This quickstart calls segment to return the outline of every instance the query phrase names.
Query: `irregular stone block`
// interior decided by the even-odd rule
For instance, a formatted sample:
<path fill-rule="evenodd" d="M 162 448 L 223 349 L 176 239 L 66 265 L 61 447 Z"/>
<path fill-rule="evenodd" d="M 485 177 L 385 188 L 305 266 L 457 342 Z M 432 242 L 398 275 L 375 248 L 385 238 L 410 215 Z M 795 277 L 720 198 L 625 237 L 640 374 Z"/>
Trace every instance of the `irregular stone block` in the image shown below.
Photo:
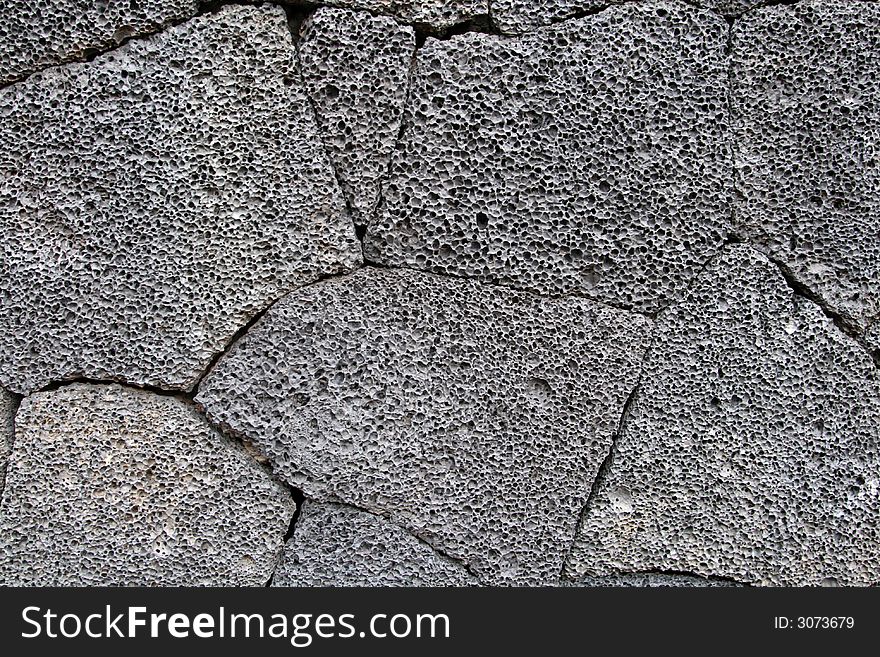
<path fill-rule="evenodd" d="M 0 495 L 2 495 L 5 483 L 5 475 L 8 457 L 11 452 L 12 448 L 14 428 L 14 415 L 16 407 L 16 401 L 14 397 L 4 389 L 0 388 Z"/>
<path fill-rule="evenodd" d="M 305 85 L 315 105 L 324 141 L 357 224 L 364 226 L 379 202 L 379 183 L 387 173 L 390 156 L 398 136 L 408 84 L 408 77 L 415 46 L 415 34 L 412 28 L 401 26 L 389 17 L 372 17 L 369 13 L 320 8 L 304 25 L 299 47 L 300 58 Z"/>
<path fill-rule="evenodd" d="M 325 281 L 293 293 L 277 304 L 225 355 L 200 385 L 197 400 L 215 420 L 253 441 L 272 462 L 275 473 L 313 498 L 338 500 L 390 517 L 489 583 L 555 583 L 592 481 L 609 448 L 625 400 L 635 385 L 651 322 L 644 317 L 604 307 L 581 298 L 551 299 L 478 283 L 408 271 L 365 268 L 347 277 Z"/>
<path fill-rule="evenodd" d="M 807 0 L 796 5 L 767 7 L 750 13 L 733 26 L 733 122 L 735 126 L 738 230 L 750 241 L 790 270 L 796 278 L 863 334 L 880 316 L 880 151 L 880 4 L 863 2 L 844 3 Z"/>
<path fill-rule="evenodd" d="M 489 15 L 488 0 L 328 0 L 322 4 L 349 9 L 365 10 L 378 14 L 385 14 L 394 16 L 401 20 L 429 30 L 442 31 L 458 23 Z"/>
<path fill-rule="evenodd" d="M 385 203 L 366 235 L 365 252 L 373 261 L 472 277 L 550 293 L 577 291 L 611 304 L 652 311 L 674 299 L 726 238 L 732 173 L 727 141 L 728 71 L 724 52 L 728 26 L 720 16 L 673 2 L 660 1 L 611 8 L 599 14 L 516 38 L 470 33 L 446 41 L 430 40 L 419 50 L 401 144 L 393 156 L 390 178 L 383 188 Z"/>
<path fill-rule="evenodd" d="M 195 15 L 199 6 L 198 0 L 22 0 L 11 0 L 3 3 L 0 19 L 0 84 L 8 83 L 40 69 L 83 58 L 96 50 L 112 48 L 129 37 L 159 30 L 172 23 Z"/>
<path fill-rule="evenodd" d="M 16 419 L 16 434 L 0 516 L 0 582 L 6 585 L 75 586 L 137 585 L 142 586 L 265 585 L 283 548 L 283 538 L 295 508 L 289 493 L 274 481 L 240 448 L 209 427 L 191 405 L 178 399 L 114 385 L 102 386 L 75 384 L 50 392 L 36 393 L 24 399 Z"/>
<path fill-rule="evenodd" d="M 564 0 L 492 0 L 492 22 L 502 32 L 508 34 L 519 34 L 591 12 L 598 12 L 614 4 L 618 4 L 629 0 Z M 763 0 L 693 0 L 690 4 L 714 10 L 725 15 L 737 15 L 761 3 Z"/>
<path fill-rule="evenodd" d="M 588 510 L 567 567 L 568 576 L 609 575 L 617 571 L 672 570 L 727 577 L 746 583 L 785 585 L 865 585 L 880 582 L 880 453 L 880 381 L 869 357 L 812 303 L 792 293 L 775 266 L 751 249 L 739 246 L 726 249 L 697 281 L 687 299 L 658 319 L 654 345 L 648 355 L 641 384 L 608 469 Z"/>
<path fill-rule="evenodd" d="M 190 389 L 212 358 L 253 315 L 290 290 L 325 275 L 348 270 L 360 262 L 360 247 L 329 162 L 318 137 L 314 113 L 302 87 L 285 15 L 281 8 L 235 6 L 193 20 L 150 39 L 134 41 L 92 62 L 50 69 L 0 92 L 0 262 L 0 385 L 24 393 L 58 380 L 74 378 L 108 379 L 180 389 Z"/>
<path fill-rule="evenodd" d="M 408 586 L 468 586 L 476 584 L 476 580 L 462 566 L 442 556 L 402 528 L 372 514 L 342 505 L 306 502 L 295 527 L 293 538 L 286 544 L 282 560 L 273 578 L 273 586 L 381 586 L 385 587 Z"/>
<path fill-rule="evenodd" d="M 626 587 L 649 588 L 691 588 L 714 587 L 736 587 L 742 585 L 724 580 L 684 575 L 656 573 L 626 573 L 621 574 L 602 576 L 587 576 L 569 586 L 594 587 Z"/>

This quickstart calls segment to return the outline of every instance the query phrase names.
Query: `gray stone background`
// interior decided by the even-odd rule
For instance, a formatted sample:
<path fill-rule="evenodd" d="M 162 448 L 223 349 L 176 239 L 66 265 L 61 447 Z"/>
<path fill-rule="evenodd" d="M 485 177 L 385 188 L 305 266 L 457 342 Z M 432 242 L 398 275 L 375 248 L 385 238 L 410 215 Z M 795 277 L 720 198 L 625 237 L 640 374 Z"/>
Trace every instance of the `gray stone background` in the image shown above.
<path fill-rule="evenodd" d="M 647 0 L 335 0 L 281 4 L 184 0 L 1 0 L 0 33 L 0 583 L 12 585 L 595 585 L 624 586 L 872 585 L 880 582 L 880 5 L 871 1 Z"/>

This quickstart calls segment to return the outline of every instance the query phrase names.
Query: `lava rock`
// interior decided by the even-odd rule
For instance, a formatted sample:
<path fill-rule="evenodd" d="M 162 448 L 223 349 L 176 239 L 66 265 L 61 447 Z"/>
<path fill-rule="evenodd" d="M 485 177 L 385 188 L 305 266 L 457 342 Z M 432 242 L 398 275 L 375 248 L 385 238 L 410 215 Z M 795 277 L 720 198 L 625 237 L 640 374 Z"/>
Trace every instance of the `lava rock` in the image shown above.
<path fill-rule="evenodd" d="M 107 379 L 171 389 L 190 389 L 214 356 L 251 317 L 288 291 L 325 275 L 347 271 L 360 263 L 360 248 L 340 190 L 318 136 L 314 113 L 302 85 L 285 14 L 279 7 L 232 7 L 198 18 L 149 39 L 134 41 L 94 61 L 46 70 L 0 92 L 0 261 L 0 385 L 24 394 L 55 381 L 74 378 Z"/>
<path fill-rule="evenodd" d="M 880 380 L 870 357 L 811 302 L 793 293 L 773 263 L 746 246 L 727 248 L 698 279 L 686 301 L 664 314 L 658 321 L 640 387 L 608 468 L 584 517 L 567 569 L 567 576 L 610 575 L 617 571 L 683 571 L 705 576 L 721 576 L 745 583 L 780 585 L 866 585 L 880 582 L 880 476 Z"/>
<path fill-rule="evenodd" d="M 446 41 L 431 39 L 419 50 L 400 143 L 392 159 L 389 181 L 383 187 L 384 205 L 366 234 L 365 255 L 372 261 L 476 278 L 546 293 L 578 292 L 618 307 L 654 312 L 682 294 L 688 283 L 727 238 L 733 175 L 728 140 L 728 67 L 725 53 L 728 25 L 719 15 L 674 2 L 659 1 L 608 8 L 604 12 L 514 39 L 470 32 Z"/>
<path fill-rule="evenodd" d="M 736 142 L 737 216 L 740 234 L 790 271 L 792 276 L 821 298 L 824 304 L 864 336 L 880 316 L 880 151 L 880 4 L 864 2 L 845 3 L 809 0 L 793 5 L 757 9 L 736 22 L 733 29 L 732 108 Z"/>
<path fill-rule="evenodd" d="M 415 34 L 412 28 L 402 26 L 389 17 L 372 17 L 369 13 L 332 9 L 320 9 L 303 24 L 299 53 L 305 85 L 315 105 L 323 139 L 357 224 L 364 226 L 379 202 L 381 179 L 387 174 L 390 156 L 399 134 L 411 63 L 415 47 Z"/>
<path fill-rule="evenodd" d="M 272 479 L 239 447 L 209 427 L 190 404 L 176 398 L 113 385 L 72 384 L 54 391 L 37 393 L 24 398 L 16 418 L 16 433 L 0 515 L 0 580 L 4 585 L 75 586 L 136 585 L 140 586 L 265 585 L 282 550 L 284 535 L 296 507 L 289 493 Z"/>
<path fill-rule="evenodd" d="M 281 562 L 273 577 L 273 585 L 286 587 L 337 586 L 409 587 L 414 586 L 467 586 L 476 584 L 475 579 L 460 565 L 442 556 L 402 528 L 372 514 L 343 505 L 305 502 L 293 535 L 286 545 Z"/>
<path fill-rule="evenodd" d="M 0 14 L 0 84 L 5 84 L 47 67 L 84 58 L 95 51 L 114 47 L 128 38 L 159 30 L 174 22 L 183 20 L 196 14 L 200 3 L 196 0 L 139 0 L 135 2 L 112 0 L 10 0 L 4 2 Z"/>
<path fill-rule="evenodd" d="M 490 584 L 540 584 L 556 582 L 592 481 L 610 446 L 627 397 L 635 385 L 652 322 L 642 316 L 605 307 L 582 298 L 549 299 L 500 287 L 404 270 L 365 268 L 351 275 L 325 281 L 293 293 L 274 306 L 215 366 L 201 384 L 196 398 L 211 418 L 251 441 L 272 461 L 274 473 L 312 498 L 338 500 L 391 518 Z"/>

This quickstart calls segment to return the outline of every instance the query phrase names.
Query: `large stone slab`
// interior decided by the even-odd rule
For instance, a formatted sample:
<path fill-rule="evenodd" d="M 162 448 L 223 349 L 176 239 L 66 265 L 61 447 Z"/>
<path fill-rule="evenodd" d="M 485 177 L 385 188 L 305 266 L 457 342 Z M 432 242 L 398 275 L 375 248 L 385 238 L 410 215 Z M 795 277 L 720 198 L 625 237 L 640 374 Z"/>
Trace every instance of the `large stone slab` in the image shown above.
<path fill-rule="evenodd" d="M 610 446 L 624 403 L 636 382 L 651 323 L 639 315 L 610 309 L 581 298 L 548 299 L 495 286 L 408 271 L 366 268 L 346 277 L 325 281 L 296 292 L 277 304 L 227 353 L 203 381 L 196 399 L 213 419 L 254 442 L 271 461 L 276 474 L 312 498 L 339 500 L 392 518 L 446 555 L 463 562 L 486 583 L 553 583 L 557 578 L 591 483 Z"/>
<path fill-rule="evenodd" d="M 7 461 L 12 449 L 14 429 L 14 415 L 16 407 L 16 400 L 12 395 L 2 388 L 0 388 L 0 497 L 4 489 Z"/>
<path fill-rule="evenodd" d="M 498 30 L 507 34 L 516 34 L 531 31 L 540 27 L 570 19 L 591 12 L 598 12 L 614 4 L 625 2 L 629 0 L 492 0 L 492 21 Z M 737 15 L 761 3 L 765 0 L 693 0 L 688 3 L 709 9 L 725 15 Z"/>
<path fill-rule="evenodd" d="M 385 205 L 366 234 L 365 253 L 373 261 L 471 277 L 552 293 L 576 291 L 612 304 L 651 312 L 673 300 L 726 238 L 732 177 L 728 140 L 728 70 L 725 53 L 728 26 L 721 16 L 674 2 L 657 1 L 613 7 L 601 13 L 517 38 L 470 33 L 446 41 L 428 40 L 418 55 L 401 144 L 393 157 L 389 182 L 383 186 Z"/>
<path fill-rule="evenodd" d="M 199 2 L 195 0 L 22 0 L 13 0 L 3 3 L 0 13 L 0 84 L 7 83 L 47 67 L 83 58 L 96 50 L 112 48 L 127 38 L 159 30 L 173 22 L 183 20 L 197 13 Z"/>
<path fill-rule="evenodd" d="M 0 384 L 16 392 L 29 392 L 55 380 L 79 377 L 109 379 L 181 389 L 189 389 L 212 358 L 252 316 L 289 290 L 325 275 L 348 270 L 360 262 L 360 247 L 329 162 L 318 137 L 314 114 L 302 86 L 285 14 L 279 7 L 233 7 L 195 19 L 150 39 L 134 41 L 92 62 L 50 69 L 0 92 L 0 261 Z"/>
<path fill-rule="evenodd" d="M 286 545 L 281 562 L 273 577 L 273 586 L 394 586 L 467 586 L 476 584 L 476 580 L 462 566 L 442 556 L 402 528 L 372 514 L 343 505 L 306 502 L 295 527 L 294 534 Z"/>
<path fill-rule="evenodd" d="M 364 226 L 379 202 L 380 182 L 387 173 L 390 156 L 398 137 L 408 85 L 408 78 L 415 46 L 415 34 L 412 28 L 402 26 L 390 17 L 374 17 L 367 13 L 333 9 L 320 9 L 303 24 L 299 53 L 305 85 L 315 105 L 324 141 L 357 224 Z"/>
<path fill-rule="evenodd" d="M 664 314 L 658 323 L 640 387 L 608 470 L 585 517 L 567 568 L 569 576 L 612 574 L 616 571 L 683 571 L 705 576 L 718 575 L 749 583 L 784 585 L 866 585 L 880 582 L 880 452 L 880 381 L 870 358 L 811 302 L 794 295 L 775 266 L 745 246 L 726 249 L 697 281 L 686 301 Z"/>
<path fill-rule="evenodd" d="M 0 515 L 0 583 L 13 586 L 172 585 L 265 585 L 274 569 L 294 507 L 290 494 L 273 480 L 239 447 L 210 428 L 191 405 L 178 399 L 114 385 L 100 386 L 75 384 L 50 392 L 36 393 L 24 399 L 16 418 L 16 434 Z"/>
<path fill-rule="evenodd" d="M 410 23 L 427 30 L 442 31 L 458 23 L 481 17 L 487 17 L 489 13 L 489 0 L 328 0 L 322 4 L 349 9 L 366 10 L 376 14 L 392 15 L 404 22 Z"/>
<path fill-rule="evenodd" d="M 742 235 L 789 269 L 793 275 L 863 335 L 880 316 L 880 160 L 880 4 L 868 2 L 832 2 L 809 0 L 790 6 L 773 6 L 751 12 L 733 25 L 733 117 L 736 141 L 737 215 Z"/>

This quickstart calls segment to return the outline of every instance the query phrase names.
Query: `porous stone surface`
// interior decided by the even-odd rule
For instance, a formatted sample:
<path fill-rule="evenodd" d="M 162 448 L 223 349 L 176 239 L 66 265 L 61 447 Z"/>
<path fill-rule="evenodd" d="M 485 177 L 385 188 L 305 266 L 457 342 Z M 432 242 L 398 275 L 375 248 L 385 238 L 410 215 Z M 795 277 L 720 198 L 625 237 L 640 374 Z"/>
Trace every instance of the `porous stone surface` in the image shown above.
<path fill-rule="evenodd" d="M 500 32 L 507 34 L 516 34 L 531 31 L 540 27 L 556 23 L 591 12 L 598 12 L 614 4 L 620 4 L 630 0 L 492 0 L 492 23 Z M 693 0 L 690 4 L 713 10 L 727 16 L 736 16 L 753 7 L 762 4 L 763 0 Z"/>
<path fill-rule="evenodd" d="M 467 276 L 547 293 L 576 292 L 616 305 L 652 312 L 675 299 L 726 238 L 732 174 L 728 140 L 728 68 L 725 54 L 728 26 L 718 14 L 666 0 L 612 7 L 600 13 L 516 38 L 470 33 L 445 41 L 429 39 L 418 54 L 401 143 L 393 156 L 390 177 L 383 187 L 384 205 L 366 234 L 365 254 L 375 262 Z"/>
<path fill-rule="evenodd" d="M 325 275 L 345 271 L 360 263 L 360 247 L 331 167 L 318 136 L 314 114 L 302 85 L 284 12 L 279 7 L 234 7 L 195 19 L 149 39 L 134 41 L 92 62 L 49 69 L 0 92 L 0 261 L 0 384 L 16 392 L 29 392 L 52 381 L 81 377 L 189 389 L 214 356 L 251 317 L 285 292 Z"/>
<path fill-rule="evenodd" d="M 809 0 L 794 5 L 766 7 L 747 14 L 733 28 L 732 108 L 737 152 L 737 215 L 740 233 L 791 271 L 794 277 L 815 293 L 859 332 L 865 333 L 880 314 L 880 139 L 880 4 L 867 2 L 832 2 Z"/>
<path fill-rule="evenodd" d="M 673 574 L 653 573 L 625 573 L 616 575 L 604 576 L 588 576 L 583 578 L 578 582 L 570 585 L 588 587 L 627 587 L 650 588 L 693 588 L 716 587 L 731 587 L 742 586 L 736 583 L 724 580 Z"/>
<path fill-rule="evenodd" d="M 642 316 L 601 306 L 582 298 L 552 299 L 474 282 L 408 271 L 365 268 L 351 275 L 322 282 L 291 294 L 277 304 L 225 355 L 203 381 L 196 398 L 212 420 L 253 441 L 273 463 L 275 474 L 316 500 L 332 498 L 390 517 L 448 556 L 462 562 L 486 584 L 541 584 L 555 582 L 592 482 L 610 446 L 622 408 L 635 385 L 652 322 Z"/>
<path fill-rule="evenodd" d="M 345 505 L 306 502 L 296 525 L 294 535 L 286 544 L 281 562 L 273 577 L 273 586 L 389 586 L 473 586 L 477 581 L 462 566 L 442 556 L 402 528 L 372 514 Z"/>
<path fill-rule="evenodd" d="M 16 400 L 10 393 L 2 388 L 0 388 L 0 495 L 2 495 L 5 482 L 5 473 L 7 465 L 7 459 L 12 449 L 14 426 L 14 415 L 16 407 Z"/>
<path fill-rule="evenodd" d="M 585 516 L 566 570 L 570 577 L 613 574 L 617 571 L 675 571 L 730 578 L 747 583 L 782 585 L 866 585 L 880 583 L 880 516 L 876 513 L 880 499 L 880 381 L 870 358 L 813 303 L 795 295 L 772 263 L 746 246 L 727 248 L 696 282 L 687 299 L 659 319 L 641 383 L 608 469 Z"/>
<path fill-rule="evenodd" d="M 387 173 L 390 156 L 398 137 L 408 84 L 408 77 L 415 46 L 415 34 L 412 28 L 400 25 L 389 17 L 374 17 L 367 13 L 333 9 L 320 9 L 303 24 L 299 53 L 305 85 L 315 105 L 324 141 L 357 224 L 364 226 L 379 202 L 380 181 Z"/>
<path fill-rule="evenodd" d="M 16 418 L 16 433 L 0 515 L 0 583 L 13 586 L 132 585 L 265 585 L 274 569 L 295 504 L 286 490 L 272 480 L 243 450 L 208 426 L 191 405 L 176 398 L 113 385 L 72 384 L 54 391 L 36 393 L 24 399 Z"/>
<path fill-rule="evenodd" d="M 94 51 L 114 47 L 129 37 L 157 31 L 167 25 L 194 15 L 200 3 L 195 0 L 5 0 L 0 5 L 0 84 L 8 83 L 40 69 L 85 57 Z"/>
<path fill-rule="evenodd" d="M 878 317 L 868 329 L 865 337 L 868 347 L 873 350 L 873 354 L 876 361 L 880 364 L 880 319 Z"/>
<path fill-rule="evenodd" d="M 429 30 L 442 31 L 458 23 L 477 18 L 489 16 L 489 0 L 328 0 L 319 4 L 350 9 L 365 10 L 377 14 L 385 14 L 394 16 L 401 20 Z"/>

